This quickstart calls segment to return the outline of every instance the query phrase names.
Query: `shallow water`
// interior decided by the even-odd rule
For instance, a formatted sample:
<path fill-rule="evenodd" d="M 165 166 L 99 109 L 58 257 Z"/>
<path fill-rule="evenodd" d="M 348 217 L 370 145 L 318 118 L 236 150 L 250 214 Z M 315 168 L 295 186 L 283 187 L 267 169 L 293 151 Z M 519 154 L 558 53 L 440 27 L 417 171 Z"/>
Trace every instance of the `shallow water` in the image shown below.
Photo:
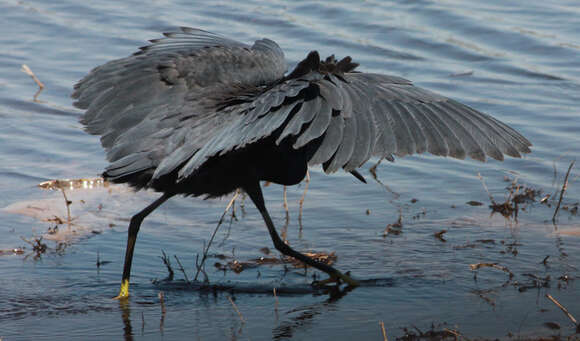
<path fill-rule="evenodd" d="M 504 338 L 508 336 L 571 335 L 575 330 L 566 316 L 544 296 L 549 293 L 580 318 L 580 293 L 577 282 L 580 264 L 579 218 L 568 210 L 560 211 L 557 227 L 550 222 L 555 205 L 527 204 L 516 221 L 489 214 L 489 198 L 476 173 L 481 173 L 491 194 L 500 202 L 507 196 L 505 177 L 518 177 L 518 183 L 552 194 L 560 189 L 569 162 L 580 157 L 580 9 L 574 1 L 535 1 L 521 5 L 502 1 L 314 2 L 249 1 L 241 3 L 101 1 L 91 2 L 1 1 L 0 100 L 0 208 L 0 274 L 0 337 L 4 340 L 53 339 L 237 339 L 382 339 L 379 322 L 383 320 L 390 340 L 405 334 L 403 328 L 452 328 L 469 337 Z M 313 271 L 296 270 L 289 264 L 264 265 L 237 273 L 217 270 L 213 264 L 234 259 L 244 262 L 264 256 L 260 249 L 271 244 L 258 212 L 249 201 L 236 207 L 238 220 L 221 225 L 205 268 L 211 283 L 234 288 L 229 290 L 201 290 L 187 286 L 173 255 L 179 256 L 189 279 L 193 277 L 195 255 L 201 253 L 229 200 L 171 199 L 146 220 L 139 235 L 133 270 L 131 299 L 125 306 L 114 300 L 121 274 L 128 219 L 158 196 L 150 192 L 133 193 L 123 186 L 67 191 L 75 224 L 70 228 L 61 224 L 57 235 L 46 235 L 52 216 L 67 217 L 61 192 L 39 189 L 36 184 L 51 179 L 95 177 L 107 165 L 97 137 L 85 134 L 77 121 L 81 113 L 72 107 L 69 97 L 73 84 L 96 65 L 124 56 L 175 26 L 198 27 L 247 42 L 266 36 L 282 45 L 291 66 L 315 48 L 323 54 L 351 55 L 363 71 L 394 74 L 489 113 L 516 128 L 533 142 L 533 152 L 524 158 L 482 163 L 418 155 L 380 164 L 376 175 L 388 188 L 373 180 L 367 163 L 361 172 L 370 182 L 365 186 L 348 174 L 327 175 L 313 168 L 300 225 L 297 206 L 305 184 L 288 189 L 289 215 L 287 238 L 296 249 L 336 253 L 338 269 L 350 270 L 364 285 L 344 295 L 330 295 L 310 288 Z M 281 186 L 265 187 L 267 205 L 280 230 L 285 224 Z M 579 172 L 574 167 L 563 203 L 571 208 L 580 200 Z M 173 282 L 152 282 L 167 277 L 160 250 L 170 255 L 176 273 Z M 46 86 L 35 102 L 36 85 L 19 67 L 26 63 Z M 48 249 L 38 257 L 26 241 L 42 234 Z M 474 273 L 468 265 L 482 262 L 506 266 L 514 278 L 499 269 L 483 268 Z M 402 233 L 383 235 L 386 227 L 402 214 Z M 242 322 L 228 298 L 232 296 L 246 323 Z M 561 330 L 546 329 L 544 322 L 558 322 Z M 445 243 L 433 235 L 445 229 Z M 164 291 L 164 314 L 157 296 Z M 483 206 L 465 205 L 470 200 L 484 202 Z M 24 246 L 23 254 L 6 251 Z M 97 268 L 97 258 L 109 262 Z"/>

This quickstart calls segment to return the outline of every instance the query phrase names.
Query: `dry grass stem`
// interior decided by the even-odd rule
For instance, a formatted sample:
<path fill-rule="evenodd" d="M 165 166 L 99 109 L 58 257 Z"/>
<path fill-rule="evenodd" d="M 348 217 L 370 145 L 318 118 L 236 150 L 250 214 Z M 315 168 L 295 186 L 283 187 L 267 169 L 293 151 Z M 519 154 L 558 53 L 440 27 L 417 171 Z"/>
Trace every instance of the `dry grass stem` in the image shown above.
<path fill-rule="evenodd" d="M 385 188 L 385 190 L 393 195 L 393 197 L 395 200 L 399 198 L 400 194 L 394 191 L 387 185 L 382 182 L 378 177 L 376 173 L 376 170 L 378 166 L 384 158 L 381 158 L 376 164 L 369 169 L 369 171 L 375 181 Z"/>
<path fill-rule="evenodd" d="M 482 184 L 490 199 L 491 203 L 495 205 L 496 204 L 493 198 L 493 197 L 489 191 L 485 183 L 483 178 L 479 172 L 478 173 L 478 177 L 480 180 Z"/>
<path fill-rule="evenodd" d="M 289 213 L 287 197 L 287 186 L 283 186 L 283 206 L 285 211 L 286 219 L 287 223 L 289 220 Z"/>
<path fill-rule="evenodd" d="M 208 252 L 211 245 L 219 228 L 222 223 L 225 216 L 234 203 L 237 197 L 239 196 L 240 192 L 238 189 L 234 194 L 232 198 L 229 202 L 224 211 L 206 247 L 205 247 L 202 259 L 199 265 L 197 263 L 196 265 L 197 271 L 196 269 L 196 274 L 194 277 L 194 281 L 196 281 L 207 258 Z"/>
<path fill-rule="evenodd" d="M 25 73 L 31 77 L 36 83 L 38 85 L 40 89 L 42 89 L 44 88 L 44 84 L 40 81 L 32 71 L 26 64 L 22 64 L 21 69 L 21 71 Z"/>
<path fill-rule="evenodd" d="M 67 197 L 64 188 L 61 188 L 61 191 L 65 200 L 66 207 L 67 211 L 67 224 L 69 227 L 70 229 L 71 221 L 71 215 L 70 206 L 72 203 Z"/>
<path fill-rule="evenodd" d="M 276 290 L 276 288 L 273 288 L 273 293 L 275 300 L 275 309 L 277 312 L 278 308 L 278 304 L 279 304 L 277 295 Z"/>
<path fill-rule="evenodd" d="M 158 293 L 158 297 L 160 301 L 162 312 L 162 314 L 165 314 L 166 312 L 166 310 L 164 302 L 164 293 L 165 292 L 161 291 Z"/>
<path fill-rule="evenodd" d="M 163 262 L 167 269 L 169 273 L 167 279 L 165 280 L 172 281 L 174 277 L 174 272 L 171 265 L 169 257 L 168 258 L 166 254 L 162 249 L 162 252 L 163 256 L 161 257 Z"/>
<path fill-rule="evenodd" d="M 387 335 L 386 332 L 385 326 L 383 321 L 380 321 L 379 324 L 380 325 L 383 337 L 383 341 L 388 341 Z"/>
<path fill-rule="evenodd" d="M 31 77 L 38 86 L 39 87 L 38 91 L 34 94 L 33 99 L 35 101 L 37 101 L 38 96 L 44 88 L 44 84 L 40 81 L 32 71 L 26 64 L 22 64 L 21 69 L 21 71 L 25 73 Z"/>
<path fill-rule="evenodd" d="M 561 204 L 564 194 L 567 188 L 568 182 L 568 178 L 572 168 L 574 166 L 575 162 L 576 161 L 571 161 L 570 165 L 566 174 L 564 182 L 561 191 L 558 203 L 553 216 L 552 220 L 555 224 L 555 220 Z"/>
<path fill-rule="evenodd" d="M 161 332 L 163 332 L 164 326 L 164 322 L 166 314 L 166 310 L 164 302 L 164 293 L 165 292 L 161 291 L 158 293 L 158 297 L 160 301 L 162 312 L 160 320 L 160 328 Z"/>
<path fill-rule="evenodd" d="M 377 163 L 372 166 L 369 170 L 374 179 L 377 179 L 376 170 L 377 168 L 380 164 L 384 158 L 385 157 L 381 157 Z"/>
<path fill-rule="evenodd" d="M 444 328 L 444 331 L 451 334 L 455 336 L 455 340 L 457 341 L 458 340 L 462 337 L 467 340 L 469 340 L 469 339 L 460 333 L 458 331 L 446 328 Z"/>
<path fill-rule="evenodd" d="M 303 207 L 304 202 L 307 191 L 309 186 L 310 181 L 310 177 L 308 169 L 306 173 L 305 188 L 303 194 L 299 202 L 299 221 L 301 222 Z"/>
<path fill-rule="evenodd" d="M 176 260 L 179 266 L 179 269 L 183 274 L 187 283 L 191 283 L 190 282 L 186 273 L 186 272 L 179 259 L 175 254 L 174 257 Z"/>
<path fill-rule="evenodd" d="M 237 313 L 242 323 L 245 323 L 245 320 L 243 316 L 239 310 L 237 306 L 231 297 L 231 296 L 228 295 L 227 297 L 230 302 L 232 305 L 234 309 Z"/>
<path fill-rule="evenodd" d="M 509 274 L 510 279 L 514 277 L 514 275 L 507 267 L 498 265 L 497 263 L 478 263 L 474 264 L 470 264 L 470 267 L 472 271 L 476 270 L 483 267 L 490 267 L 498 269 L 503 271 Z"/>
<path fill-rule="evenodd" d="M 563 306 L 554 298 L 549 294 L 546 294 L 546 297 L 549 299 L 564 312 L 567 316 L 574 324 L 574 325 L 578 327 L 579 325 L 577 321 L 571 313 L 569 313 L 567 309 Z"/>

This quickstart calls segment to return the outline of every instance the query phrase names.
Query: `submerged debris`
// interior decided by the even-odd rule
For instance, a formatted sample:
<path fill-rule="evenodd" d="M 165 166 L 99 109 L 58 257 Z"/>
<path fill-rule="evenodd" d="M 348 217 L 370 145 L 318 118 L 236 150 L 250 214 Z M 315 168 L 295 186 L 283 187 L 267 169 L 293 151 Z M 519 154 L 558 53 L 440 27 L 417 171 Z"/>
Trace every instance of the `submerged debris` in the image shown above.
<path fill-rule="evenodd" d="M 439 329 L 441 326 L 432 325 L 430 330 L 424 332 L 415 326 L 410 327 L 414 330 L 407 327 L 403 328 L 404 335 L 396 339 L 402 341 L 444 340 L 457 340 L 461 335 L 458 331 L 454 330 L 453 331 L 447 328 Z"/>
<path fill-rule="evenodd" d="M 489 197 L 491 202 L 489 206 L 492 210 L 492 214 L 496 212 L 501 214 L 506 218 L 513 218 L 517 220 L 518 213 L 520 209 L 519 205 L 536 201 L 536 196 L 541 195 L 542 191 L 537 189 L 517 184 L 517 178 L 511 179 L 511 184 L 505 189 L 508 190 L 508 195 L 504 202 L 496 202 L 486 186 L 482 176 L 478 174 L 483 186 Z M 509 181 L 508 176 L 503 180 Z"/>
<path fill-rule="evenodd" d="M 518 291 L 522 292 L 526 291 L 530 289 L 542 288 L 546 288 L 550 287 L 551 276 L 549 275 L 548 275 L 544 277 L 540 277 L 536 275 L 528 273 L 522 275 L 525 276 L 531 281 L 527 284 L 517 283 Z"/>
<path fill-rule="evenodd" d="M 435 238 L 436 238 L 443 242 L 446 242 L 446 239 L 443 238 L 443 235 L 448 231 L 446 230 L 441 230 L 441 231 L 434 233 Z"/>
<path fill-rule="evenodd" d="M 402 231 L 403 224 L 402 223 L 402 213 L 400 210 L 398 220 L 394 223 L 388 224 L 383 233 L 383 237 L 385 237 L 390 234 L 397 235 L 399 235 Z"/>
<path fill-rule="evenodd" d="M 50 251 L 58 255 L 62 255 L 68 245 L 66 242 L 57 242 L 54 248 L 49 247 L 43 240 L 43 236 L 37 236 L 29 240 L 21 236 L 20 238 L 25 242 L 31 246 L 31 252 L 26 255 L 25 259 L 32 255 L 34 260 L 39 260 L 46 252 Z M 12 253 L 19 254 L 24 254 L 24 248 L 18 248 Z"/>
<path fill-rule="evenodd" d="M 467 205 L 474 206 L 481 206 L 484 204 L 478 201 L 472 201 L 474 200 L 466 202 Z"/>
<path fill-rule="evenodd" d="M 498 269 L 503 271 L 509 274 L 509 278 L 511 279 L 515 276 L 514 275 L 507 267 L 499 265 L 496 263 L 478 263 L 474 264 L 470 264 L 470 269 L 473 271 L 480 269 L 478 268 L 486 267 L 490 267 Z"/>
<path fill-rule="evenodd" d="M 240 273 L 247 269 L 256 268 L 263 265 L 267 265 L 286 264 L 291 265 L 295 268 L 306 268 L 307 266 L 303 263 L 291 257 L 285 256 L 280 258 L 274 257 L 261 257 L 244 261 L 240 261 L 236 259 L 232 259 L 225 263 L 217 262 L 214 263 L 214 267 L 222 271 L 230 270 L 236 273 Z M 332 265 L 338 259 L 334 252 L 329 253 L 321 252 L 304 252 L 305 255 L 316 260 L 321 263 L 328 265 Z M 221 255 L 223 260 L 226 256 Z"/>
<path fill-rule="evenodd" d="M 552 330 L 557 330 L 561 329 L 560 325 L 556 322 L 545 322 L 543 325 L 548 328 Z"/>
<path fill-rule="evenodd" d="M 100 253 L 101 252 L 97 251 L 97 256 L 96 265 L 98 269 L 102 266 L 107 264 L 111 263 L 111 261 L 107 261 L 101 260 L 100 255 Z"/>

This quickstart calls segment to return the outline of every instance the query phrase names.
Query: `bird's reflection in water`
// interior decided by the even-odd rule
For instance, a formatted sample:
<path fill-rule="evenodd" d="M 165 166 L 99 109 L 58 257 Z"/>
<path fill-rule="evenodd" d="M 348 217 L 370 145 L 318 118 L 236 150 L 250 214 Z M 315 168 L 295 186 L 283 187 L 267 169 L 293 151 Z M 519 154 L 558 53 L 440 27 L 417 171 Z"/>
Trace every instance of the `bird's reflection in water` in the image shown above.
<path fill-rule="evenodd" d="M 322 287 L 306 286 L 300 286 L 276 288 L 277 295 L 282 296 L 288 295 L 293 296 L 311 295 L 316 298 L 320 297 L 322 301 L 308 305 L 295 307 L 277 315 L 280 308 L 276 306 L 276 314 L 275 325 L 272 331 L 272 339 L 278 339 L 291 338 L 296 332 L 310 325 L 316 317 L 329 311 L 334 311 L 338 309 L 336 303 L 356 287 L 330 285 Z M 268 286 L 223 285 L 216 284 L 210 285 L 203 285 L 178 281 L 158 282 L 156 288 L 168 292 L 177 291 L 181 292 L 186 291 L 199 294 L 200 301 L 196 304 L 196 308 L 205 307 L 205 311 L 210 310 L 212 305 L 219 305 L 221 300 L 218 298 L 227 295 L 238 295 L 273 294 L 273 288 Z M 119 300 L 119 306 L 122 320 L 124 340 L 133 340 L 133 331 L 131 317 L 130 300 Z M 246 322 L 235 317 L 236 313 L 232 308 L 232 314 L 230 330 L 230 339 L 237 340 L 243 333 Z M 395 280 L 390 278 L 360 280 L 360 287 L 391 287 L 395 285 Z M 165 316 L 165 306 L 162 302 L 159 331 L 163 336 Z M 146 306 L 155 303 L 147 301 Z M 142 326 L 142 336 L 144 333 L 144 326 Z M 279 324 L 279 317 L 282 321 Z M 145 323 L 142 316 L 143 325 Z"/>
<path fill-rule="evenodd" d="M 292 336 L 295 329 L 305 325 L 316 316 L 332 308 L 333 303 L 336 302 L 353 289 L 350 287 L 342 288 L 335 286 L 329 286 L 318 292 L 319 294 L 329 296 L 325 300 L 311 305 L 298 307 L 290 310 L 285 314 L 292 314 L 300 311 L 298 316 L 292 317 L 289 321 L 284 321 L 278 326 L 274 328 L 273 333 L 274 339 L 278 339 Z M 134 336 L 131 318 L 131 309 L 129 300 L 119 300 L 119 306 L 122 320 L 124 341 L 132 341 Z M 230 329 L 232 339 L 236 339 L 243 333 L 244 323 L 240 323 L 239 319 L 231 319 L 233 324 Z M 165 314 L 163 311 L 160 318 L 160 333 L 163 334 Z"/>
<path fill-rule="evenodd" d="M 121 313 L 123 326 L 123 335 L 125 340 L 128 341 L 132 341 L 133 339 L 133 335 L 131 321 L 131 312 L 130 305 L 128 301 L 129 300 L 119 300 L 119 305 Z"/>
<path fill-rule="evenodd" d="M 342 288 L 335 286 L 327 287 L 326 295 L 329 297 L 322 302 L 318 302 L 310 305 L 302 306 L 292 309 L 285 313 L 287 315 L 292 315 L 295 313 L 299 313 L 295 316 L 291 316 L 288 320 L 283 321 L 273 329 L 272 336 L 275 340 L 288 338 L 292 338 L 296 330 L 300 329 L 305 326 L 309 325 L 315 317 L 329 311 L 336 310 L 335 303 L 338 301 L 350 292 L 354 288 L 350 287 Z"/>

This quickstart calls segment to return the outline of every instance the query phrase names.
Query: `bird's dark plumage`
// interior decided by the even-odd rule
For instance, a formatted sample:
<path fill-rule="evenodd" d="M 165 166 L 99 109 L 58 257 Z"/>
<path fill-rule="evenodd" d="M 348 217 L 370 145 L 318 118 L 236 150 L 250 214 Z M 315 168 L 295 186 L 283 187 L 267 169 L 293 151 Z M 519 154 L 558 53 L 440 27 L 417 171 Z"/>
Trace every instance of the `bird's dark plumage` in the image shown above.
<path fill-rule="evenodd" d="M 516 131 L 488 115 L 444 97 L 414 86 L 410 81 L 394 76 L 354 72 L 356 65 L 349 56 L 337 62 L 333 56 L 321 61 L 317 52 L 312 52 L 285 77 L 286 66 L 283 53 L 276 43 L 267 39 L 259 40 L 250 46 L 201 30 L 182 27 L 181 32 L 167 33 L 130 57 L 110 62 L 95 69 L 75 86 L 75 106 L 87 110 L 81 121 L 89 133 L 100 135 L 110 163 L 105 175 L 113 180 L 126 181 L 138 187 L 151 187 L 161 190 L 195 176 L 207 162 L 234 152 L 241 153 L 252 144 L 269 142 L 275 153 L 277 146 L 287 154 L 290 149 L 303 150 L 309 164 L 322 164 L 327 174 L 343 168 L 351 172 L 373 156 L 388 157 L 427 152 L 437 155 L 461 158 L 467 156 L 483 161 L 486 155 L 502 161 L 504 154 L 516 157 L 528 152 L 531 144 Z M 183 193 L 199 195 L 198 191 L 178 185 Z"/>
<path fill-rule="evenodd" d="M 240 187 L 253 191 L 253 200 L 260 201 L 261 193 L 254 185 L 263 179 L 290 186 L 303 180 L 308 165 L 321 164 L 327 174 L 342 169 L 353 172 L 373 156 L 389 158 L 424 152 L 463 159 L 467 156 L 482 161 L 488 156 L 502 161 L 504 153 L 515 158 L 529 152 L 530 142 L 513 129 L 490 116 L 455 101 L 414 86 L 410 81 L 399 77 L 359 72 L 349 56 L 338 61 L 332 56 L 322 60 L 316 51 L 312 52 L 288 74 L 283 52 L 275 42 L 267 39 L 258 40 L 251 46 L 199 29 L 183 28 L 177 32 L 167 33 L 131 56 L 110 62 L 96 68 L 74 87 L 75 106 L 87 110 L 81 120 L 89 133 L 99 135 L 110 164 L 103 175 L 116 182 L 126 182 L 138 188 L 152 188 L 163 193 L 214 196 L 226 194 Z"/>

